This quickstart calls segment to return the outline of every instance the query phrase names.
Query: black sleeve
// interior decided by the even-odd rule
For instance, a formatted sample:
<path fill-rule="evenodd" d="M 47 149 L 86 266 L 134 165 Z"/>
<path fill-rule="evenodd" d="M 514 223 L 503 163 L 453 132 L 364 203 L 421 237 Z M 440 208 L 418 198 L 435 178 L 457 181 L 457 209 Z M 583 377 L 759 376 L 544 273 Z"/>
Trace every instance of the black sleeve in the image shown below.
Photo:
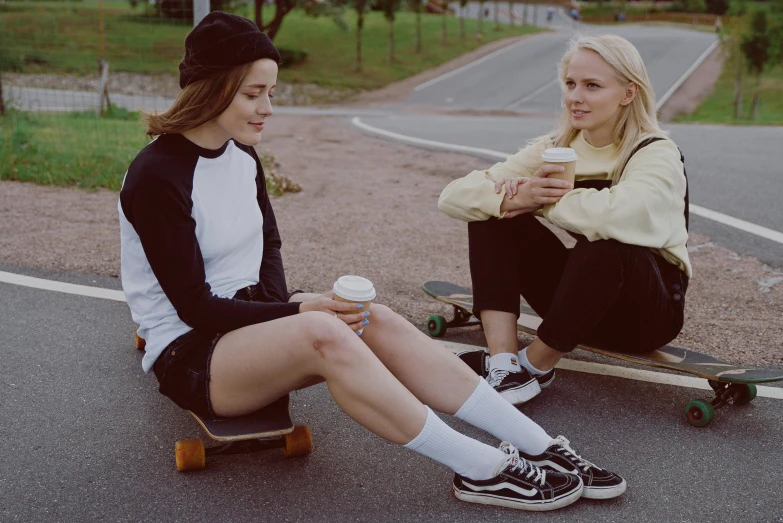
<path fill-rule="evenodd" d="M 266 303 L 237 300 L 215 296 L 206 280 L 204 264 L 196 233 L 196 224 L 192 216 L 192 168 L 189 176 L 172 173 L 157 176 L 140 174 L 130 187 L 124 187 L 120 197 L 123 212 L 137 233 L 151 268 L 166 295 L 183 321 L 192 328 L 209 332 L 224 333 L 246 326 L 296 314 L 300 311 L 298 303 Z"/>
<path fill-rule="evenodd" d="M 257 199 L 263 218 L 264 247 L 262 261 L 260 268 L 258 295 L 261 300 L 271 302 L 286 303 L 289 297 L 284 272 L 281 250 L 282 243 L 267 190 L 265 177 L 261 163 L 254 149 L 250 147 L 251 154 L 256 162 L 257 170 L 256 182 L 257 186 Z"/>

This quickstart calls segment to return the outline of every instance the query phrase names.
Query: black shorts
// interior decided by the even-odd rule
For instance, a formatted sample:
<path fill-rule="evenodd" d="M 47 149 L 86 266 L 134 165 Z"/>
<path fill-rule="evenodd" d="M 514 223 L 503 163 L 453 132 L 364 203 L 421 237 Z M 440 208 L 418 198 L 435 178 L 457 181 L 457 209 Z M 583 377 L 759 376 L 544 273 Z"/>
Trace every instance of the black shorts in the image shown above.
<path fill-rule="evenodd" d="M 210 368 L 211 358 L 221 334 L 205 334 L 192 330 L 177 338 L 167 346 L 157 359 L 153 367 L 154 372 L 159 382 L 159 391 L 183 409 L 190 410 L 202 416 L 215 417 L 212 407 L 209 394 Z"/>

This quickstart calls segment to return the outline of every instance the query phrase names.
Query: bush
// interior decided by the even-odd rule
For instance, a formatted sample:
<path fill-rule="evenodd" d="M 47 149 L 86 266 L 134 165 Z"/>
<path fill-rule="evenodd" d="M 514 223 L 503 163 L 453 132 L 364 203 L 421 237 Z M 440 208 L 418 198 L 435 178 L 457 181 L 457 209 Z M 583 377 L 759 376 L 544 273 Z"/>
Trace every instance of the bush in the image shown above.
<path fill-rule="evenodd" d="M 675 0 L 668 9 L 668 11 L 675 12 L 698 13 L 702 13 L 706 11 L 707 7 L 705 0 Z"/>
<path fill-rule="evenodd" d="M 278 50 L 281 57 L 281 61 L 280 68 L 290 68 L 305 62 L 308 57 L 308 53 L 302 50 L 279 47 Z"/>

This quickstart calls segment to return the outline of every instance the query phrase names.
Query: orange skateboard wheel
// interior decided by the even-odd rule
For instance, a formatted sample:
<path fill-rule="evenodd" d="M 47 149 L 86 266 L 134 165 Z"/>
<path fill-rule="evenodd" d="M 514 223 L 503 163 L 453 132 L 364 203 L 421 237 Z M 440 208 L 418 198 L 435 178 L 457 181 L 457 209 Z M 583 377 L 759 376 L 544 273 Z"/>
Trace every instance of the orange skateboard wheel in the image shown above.
<path fill-rule="evenodd" d="M 313 448 L 312 438 L 310 430 L 307 426 L 295 426 L 293 431 L 285 436 L 285 446 L 283 453 L 285 457 L 296 457 L 309 455 L 312 452 Z"/>
<path fill-rule="evenodd" d="M 203 441 L 199 439 L 192 439 L 188 440 L 183 440 L 175 442 L 175 457 L 177 470 L 181 472 L 191 470 L 204 469 L 206 464 L 206 453 Z"/>
<path fill-rule="evenodd" d="M 146 341 L 138 335 L 138 328 L 134 334 L 134 344 L 136 348 L 137 349 L 141 351 L 145 349 Z"/>

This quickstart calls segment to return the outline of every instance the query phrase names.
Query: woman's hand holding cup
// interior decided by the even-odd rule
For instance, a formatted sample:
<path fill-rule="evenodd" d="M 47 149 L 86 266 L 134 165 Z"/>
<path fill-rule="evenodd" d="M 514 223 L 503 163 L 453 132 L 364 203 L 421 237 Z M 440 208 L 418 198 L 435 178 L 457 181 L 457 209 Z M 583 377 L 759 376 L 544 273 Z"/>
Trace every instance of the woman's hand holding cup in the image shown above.
<path fill-rule="evenodd" d="M 343 321 L 353 330 L 357 332 L 363 329 L 369 316 L 369 311 L 364 309 L 364 304 L 350 303 L 333 300 L 333 292 L 330 291 L 314 299 L 306 301 L 300 303 L 299 312 L 317 311 L 327 313 L 334 316 Z"/>
<path fill-rule="evenodd" d="M 567 181 L 549 177 L 550 174 L 559 174 L 565 170 L 562 166 L 544 163 L 528 181 L 516 184 L 516 193 L 512 193 L 510 198 L 504 198 L 499 211 L 506 213 L 503 218 L 510 218 L 520 214 L 538 211 L 544 206 L 558 201 L 573 188 L 573 184 Z M 496 183 L 496 190 L 499 185 L 506 186 L 508 179 Z M 507 185 L 507 195 L 509 190 Z"/>

